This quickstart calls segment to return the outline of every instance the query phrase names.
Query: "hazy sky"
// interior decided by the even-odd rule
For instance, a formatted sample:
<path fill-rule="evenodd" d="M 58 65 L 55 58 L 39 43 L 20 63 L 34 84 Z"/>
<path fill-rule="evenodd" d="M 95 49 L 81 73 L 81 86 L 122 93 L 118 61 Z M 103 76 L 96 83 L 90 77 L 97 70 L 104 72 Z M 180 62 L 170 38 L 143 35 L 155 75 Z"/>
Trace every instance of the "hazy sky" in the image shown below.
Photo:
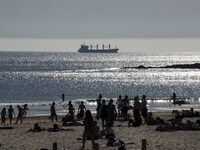
<path fill-rule="evenodd" d="M 155 39 L 164 38 L 168 39 L 173 38 L 200 38 L 200 21 L 199 17 L 200 13 L 200 0 L 0 0 L 0 38 L 5 40 L 14 39 L 75 39 L 92 39 L 97 38 L 102 39 L 106 38 L 111 39 L 115 38 L 122 39 L 139 39 L 148 38 Z M 0 50 L 7 48 L 0 46 Z M 1 41 L 0 41 L 0 44 L 7 45 Z"/>

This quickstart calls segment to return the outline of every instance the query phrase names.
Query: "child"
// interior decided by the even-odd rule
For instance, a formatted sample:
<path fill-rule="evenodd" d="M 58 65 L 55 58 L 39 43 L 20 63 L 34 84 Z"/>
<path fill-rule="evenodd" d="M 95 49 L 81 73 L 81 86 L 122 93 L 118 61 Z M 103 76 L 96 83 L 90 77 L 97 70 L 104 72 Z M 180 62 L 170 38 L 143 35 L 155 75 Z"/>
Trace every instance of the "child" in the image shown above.
<path fill-rule="evenodd" d="M 105 131 L 105 135 L 108 140 L 110 137 L 115 138 L 114 130 L 112 128 L 110 123 L 108 123 L 106 128 Z"/>
<path fill-rule="evenodd" d="M 79 106 L 78 111 L 79 117 L 77 114 L 77 118 L 81 120 L 84 118 L 84 114 L 86 109 L 85 105 L 84 105 L 82 100 L 80 105 Z"/>

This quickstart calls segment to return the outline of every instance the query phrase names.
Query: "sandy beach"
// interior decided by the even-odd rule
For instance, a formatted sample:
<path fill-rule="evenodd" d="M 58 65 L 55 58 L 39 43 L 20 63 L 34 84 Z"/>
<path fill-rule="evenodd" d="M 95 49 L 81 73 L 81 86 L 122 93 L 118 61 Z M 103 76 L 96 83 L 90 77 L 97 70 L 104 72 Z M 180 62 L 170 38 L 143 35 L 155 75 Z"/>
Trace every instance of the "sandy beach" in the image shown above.
<path fill-rule="evenodd" d="M 83 142 L 78 138 L 82 138 L 82 135 L 84 127 L 82 126 L 69 126 L 65 127 L 69 131 L 47 132 L 49 131 L 35 132 L 26 132 L 33 127 L 36 122 L 43 128 L 48 128 L 52 127 L 55 122 L 53 123 L 49 120 L 47 116 L 37 116 L 31 117 L 29 116 L 23 120 L 23 124 L 15 124 L 9 125 L 6 119 L 6 126 L 10 126 L 14 128 L 9 130 L 5 129 L 1 129 L 0 134 L 0 149 L 5 150 L 31 150 L 29 149 L 38 150 L 44 148 L 49 150 L 53 149 L 53 143 L 56 142 L 57 144 L 58 150 L 77 150 L 81 148 Z M 157 125 L 152 126 L 148 126 L 144 124 L 139 127 L 128 127 L 128 123 L 124 122 L 116 121 L 113 128 L 116 134 L 116 138 L 121 140 L 125 142 L 127 150 L 137 150 L 141 149 L 142 145 L 142 139 L 146 139 L 147 143 L 146 148 L 152 150 L 163 150 L 180 149 L 182 150 L 187 149 L 196 150 L 200 148 L 200 141 L 199 143 L 200 135 L 200 130 L 194 131 L 170 131 L 166 132 L 156 131 Z M 117 147 L 106 147 L 107 139 L 103 138 L 95 141 L 100 145 L 100 150 L 114 150 L 119 148 Z M 163 113 L 154 113 L 154 117 L 159 116 L 165 119 L 173 118 L 172 117 L 171 113 Z M 91 141 L 86 141 L 86 149 L 91 149 L 92 146 Z M 198 117 L 192 118 L 184 118 L 182 122 L 186 122 L 187 120 L 196 121 Z M 60 125 L 62 124 L 61 120 L 62 116 L 59 116 L 59 120 L 56 124 Z M 101 128 L 101 122 L 99 119 L 98 123 Z"/>

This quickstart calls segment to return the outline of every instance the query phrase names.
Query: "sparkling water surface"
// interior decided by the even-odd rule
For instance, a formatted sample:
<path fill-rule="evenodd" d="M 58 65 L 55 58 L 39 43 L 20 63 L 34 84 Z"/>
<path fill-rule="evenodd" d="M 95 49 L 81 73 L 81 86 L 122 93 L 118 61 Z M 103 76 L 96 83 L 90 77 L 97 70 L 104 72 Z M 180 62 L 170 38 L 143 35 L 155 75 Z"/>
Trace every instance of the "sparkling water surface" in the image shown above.
<path fill-rule="evenodd" d="M 107 54 L 94 54 L 72 53 L 58 53 L 36 52 L 0 52 L 0 98 L 1 106 L 12 104 L 14 105 L 19 104 L 28 103 L 30 107 L 34 108 L 28 112 L 33 115 L 41 113 L 45 114 L 49 113 L 49 106 L 52 101 L 56 101 L 57 106 L 59 111 L 62 112 L 64 103 L 61 102 L 61 94 L 65 94 L 65 100 L 73 100 L 74 105 L 77 107 L 79 100 L 84 100 L 87 107 L 95 110 L 96 104 L 87 102 L 86 99 L 96 99 L 100 92 L 106 100 L 112 98 L 116 99 L 121 94 L 122 96 L 127 95 L 131 98 L 137 95 L 141 97 L 144 93 L 148 99 L 164 99 L 169 98 L 174 91 L 178 97 L 188 98 L 192 104 L 197 105 L 199 104 L 200 75 L 200 69 L 167 69 L 163 68 L 141 69 L 126 69 L 122 67 L 135 67 L 140 65 L 156 67 L 177 64 L 188 64 L 199 63 L 200 57 L 200 53 L 155 53 L 137 54 L 129 53 Z M 156 112 L 157 108 L 167 110 L 166 106 L 171 106 L 171 102 L 153 103 L 148 102 L 149 108 Z"/>

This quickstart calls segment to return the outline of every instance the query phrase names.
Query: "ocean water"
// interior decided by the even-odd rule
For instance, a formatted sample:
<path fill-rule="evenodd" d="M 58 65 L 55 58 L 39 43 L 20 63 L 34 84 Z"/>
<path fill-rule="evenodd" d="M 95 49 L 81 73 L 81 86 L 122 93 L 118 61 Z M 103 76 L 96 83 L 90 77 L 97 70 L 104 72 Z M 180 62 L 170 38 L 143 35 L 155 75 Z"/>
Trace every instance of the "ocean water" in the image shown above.
<path fill-rule="evenodd" d="M 173 92 L 177 93 L 177 97 L 185 98 L 193 105 L 199 105 L 200 89 L 200 69 L 155 69 L 125 69 L 122 67 L 135 67 L 140 65 L 156 67 L 177 64 L 188 64 L 199 63 L 200 57 L 200 53 L 129 53 L 107 54 L 95 54 L 71 53 L 39 52 L 0 52 L 0 109 L 11 104 L 15 106 L 27 103 L 29 107 L 29 115 L 49 114 L 49 108 L 52 101 L 56 101 L 56 107 L 59 114 L 65 114 L 66 110 L 62 108 L 67 104 L 67 101 L 72 100 L 76 109 L 82 99 L 85 103 L 87 108 L 91 109 L 94 111 L 96 107 L 96 103 L 87 101 L 88 100 L 95 100 L 100 92 L 103 96 L 103 98 L 108 99 L 113 98 L 115 101 L 119 95 L 127 95 L 132 98 L 138 95 L 140 98 L 143 94 L 147 95 L 149 111 L 168 111 L 173 109 L 171 102 L 165 99 L 169 99 Z M 61 98 L 61 94 L 65 94 L 65 102 L 62 102 Z M 176 109 L 183 109 L 183 107 L 179 107 Z M 152 101 L 152 99 L 156 99 L 156 101 Z"/>

